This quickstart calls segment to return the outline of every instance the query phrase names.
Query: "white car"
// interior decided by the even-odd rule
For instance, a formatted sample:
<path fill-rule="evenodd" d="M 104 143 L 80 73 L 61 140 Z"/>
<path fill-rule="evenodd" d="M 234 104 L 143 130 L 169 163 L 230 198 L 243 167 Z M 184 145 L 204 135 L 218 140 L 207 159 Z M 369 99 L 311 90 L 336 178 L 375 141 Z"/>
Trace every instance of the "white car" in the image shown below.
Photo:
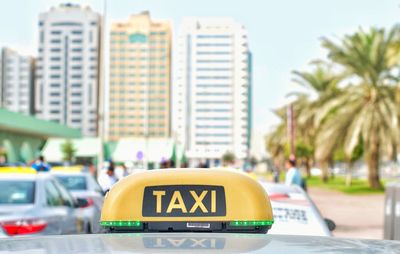
<path fill-rule="evenodd" d="M 332 236 L 331 231 L 335 229 L 335 224 L 331 220 L 323 218 L 315 205 L 305 191 L 300 187 L 295 185 L 289 186 L 283 184 L 263 183 L 262 184 L 269 196 L 274 216 L 274 225 L 269 232 L 270 234 L 299 235 L 328 236 Z"/>
<path fill-rule="evenodd" d="M 88 221 L 85 230 L 86 233 L 97 233 L 101 232 L 101 227 L 100 229 L 99 223 L 101 208 L 103 204 L 104 196 L 103 192 L 98 184 L 92 175 L 88 172 L 71 172 L 55 171 L 50 173 L 55 176 L 58 181 L 70 192 L 73 197 L 87 200 L 88 205 L 84 207 L 80 208 L 81 215 L 85 221 Z"/>

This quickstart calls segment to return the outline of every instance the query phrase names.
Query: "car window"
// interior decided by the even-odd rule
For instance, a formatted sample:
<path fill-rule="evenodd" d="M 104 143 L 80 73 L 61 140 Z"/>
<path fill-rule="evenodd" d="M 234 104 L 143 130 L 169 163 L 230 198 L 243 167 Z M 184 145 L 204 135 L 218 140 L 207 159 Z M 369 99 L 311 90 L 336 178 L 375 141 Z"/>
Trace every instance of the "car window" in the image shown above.
<path fill-rule="evenodd" d="M 56 176 L 57 180 L 68 190 L 73 190 L 71 191 L 78 190 L 87 190 L 87 184 L 86 177 L 82 176 L 78 176 L 60 175 L 61 176 Z"/>
<path fill-rule="evenodd" d="M 71 207 L 75 206 L 74 205 L 74 203 L 73 199 L 69 193 L 62 185 L 57 182 L 54 182 L 54 184 L 58 190 L 60 194 L 64 205 Z"/>
<path fill-rule="evenodd" d="M 0 193 L 0 204 L 34 204 L 35 182 L 33 181 L 6 181 L 0 181 L 0 189 L 2 190 Z"/>
<path fill-rule="evenodd" d="M 47 204 L 50 206 L 61 206 L 63 205 L 63 201 L 60 193 L 57 188 L 53 182 L 54 181 L 46 181 L 45 186 L 46 196 Z"/>

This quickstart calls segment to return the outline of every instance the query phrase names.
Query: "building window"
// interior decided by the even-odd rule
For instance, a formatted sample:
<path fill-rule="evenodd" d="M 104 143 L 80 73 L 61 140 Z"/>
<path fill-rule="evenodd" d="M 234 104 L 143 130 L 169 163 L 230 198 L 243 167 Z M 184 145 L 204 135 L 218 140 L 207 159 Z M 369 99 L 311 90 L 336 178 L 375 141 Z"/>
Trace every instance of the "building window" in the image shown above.
<path fill-rule="evenodd" d="M 72 34 L 79 35 L 83 34 L 82 33 L 82 31 L 80 30 L 74 30 L 73 29 Z"/>
<path fill-rule="evenodd" d="M 40 33 L 40 43 L 44 43 L 44 33 L 42 30 Z"/>
<path fill-rule="evenodd" d="M 146 35 L 138 33 L 133 34 L 129 35 L 129 42 L 132 43 L 146 43 L 148 39 Z"/>
<path fill-rule="evenodd" d="M 224 80 L 228 79 L 231 79 L 231 77 L 227 76 L 197 76 L 197 79 L 216 79 L 220 80 L 221 79 L 226 79 Z"/>
<path fill-rule="evenodd" d="M 51 83 L 50 86 L 52 88 L 60 88 L 60 84 L 56 83 Z"/>
<path fill-rule="evenodd" d="M 200 47 L 228 47 L 232 45 L 233 44 L 227 43 L 197 43 L 197 45 L 195 46 Z"/>
<path fill-rule="evenodd" d="M 200 39 L 224 39 L 231 38 L 231 36 L 229 35 L 197 35 L 197 38 Z"/>
<path fill-rule="evenodd" d="M 51 31 L 51 34 L 54 35 L 60 35 L 61 33 L 61 31 L 57 30 Z"/>
<path fill-rule="evenodd" d="M 92 105 L 92 86 L 90 83 L 88 86 L 88 97 L 89 105 Z"/>
<path fill-rule="evenodd" d="M 74 79 L 81 79 L 82 77 L 82 75 L 77 74 L 75 75 L 71 75 L 71 78 Z"/>
<path fill-rule="evenodd" d="M 56 23 L 52 23 L 51 26 L 82 26 L 82 23 L 74 22 L 54 22 Z"/>
<path fill-rule="evenodd" d="M 82 39 L 75 39 L 71 41 L 73 42 L 71 43 L 81 44 L 82 43 Z"/>
<path fill-rule="evenodd" d="M 72 85 L 71 83 L 71 87 L 76 88 L 81 88 L 81 84 L 77 83 L 73 83 Z"/>
<path fill-rule="evenodd" d="M 197 84 L 196 87 L 201 88 L 228 88 L 232 86 L 228 84 L 227 84 Z"/>
<path fill-rule="evenodd" d="M 198 50 L 197 55 L 230 55 L 231 53 L 232 52 L 224 51 L 199 51 Z"/>
<path fill-rule="evenodd" d="M 61 41 L 60 39 L 54 39 L 50 41 L 50 42 L 54 44 L 58 44 L 62 42 Z"/>
<path fill-rule="evenodd" d="M 202 60 L 197 60 L 197 63 L 231 63 L 231 60 L 215 60 L 201 59 Z"/>
<path fill-rule="evenodd" d="M 232 126 L 224 125 L 196 125 L 196 128 L 201 129 L 230 129 L 231 127 Z"/>
<path fill-rule="evenodd" d="M 53 97 L 59 97 L 60 95 L 60 93 L 58 92 L 54 92 L 50 93 L 50 96 Z"/>

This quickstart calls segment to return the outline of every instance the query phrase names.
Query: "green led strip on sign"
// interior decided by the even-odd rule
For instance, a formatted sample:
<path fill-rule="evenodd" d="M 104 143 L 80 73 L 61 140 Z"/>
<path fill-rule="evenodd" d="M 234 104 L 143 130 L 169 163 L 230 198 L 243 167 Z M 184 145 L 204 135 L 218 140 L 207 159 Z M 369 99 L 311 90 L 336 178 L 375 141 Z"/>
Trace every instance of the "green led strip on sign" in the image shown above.
<path fill-rule="evenodd" d="M 269 226 L 273 224 L 275 222 L 272 220 L 267 220 L 265 221 L 233 221 L 228 224 L 231 226 L 236 226 L 240 227 L 247 226 Z"/>
<path fill-rule="evenodd" d="M 100 224 L 101 226 L 105 226 L 105 227 L 109 226 L 114 227 L 141 227 L 142 225 L 143 224 L 139 221 L 101 221 Z"/>
<path fill-rule="evenodd" d="M 101 220 L 100 225 L 106 227 L 140 227 L 142 226 L 142 222 L 138 221 L 102 221 Z M 267 220 L 265 221 L 233 221 L 229 222 L 229 225 L 232 226 L 242 227 L 245 226 L 269 226 L 273 224 L 275 222 L 272 220 Z"/>

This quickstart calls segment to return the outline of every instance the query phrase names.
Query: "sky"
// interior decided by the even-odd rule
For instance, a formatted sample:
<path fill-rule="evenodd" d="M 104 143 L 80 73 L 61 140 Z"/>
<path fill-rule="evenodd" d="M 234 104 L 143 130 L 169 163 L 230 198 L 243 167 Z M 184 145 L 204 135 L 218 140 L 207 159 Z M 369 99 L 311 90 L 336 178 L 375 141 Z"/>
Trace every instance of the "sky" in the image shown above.
<path fill-rule="evenodd" d="M 107 22 L 127 19 L 129 15 L 149 10 L 153 19 L 170 20 L 177 32 L 182 18 L 188 16 L 211 17 L 231 17 L 245 26 L 248 32 L 249 45 L 253 55 L 253 126 L 259 132 L 266 132 L 279 122 L 272 112 L 272 109 L 282 106 L 288 101 L 287 93 L 301 89 L 292 82 L 292 70 L 310 70 L 309 64 L 313 59 L 325 58 L 326 52 L 320 48 L 320 39 L 324 37 L 337 39 L 360 28 L 366 29 L 372 26 L 389 28 L 400 21 L 400 0 L 195 0 L 108 0 L 107 9 Z M 0 10 L 0 47 L 7 46 L 21 51 L 25 54 L 37 55 L 38 15 L 51 7 L 65 2 L 78 3 L 91 6 L 96 12 L 103 13 L 103 0 L 72 0 L 68 1 L 50 0 L 21 0 L 7 1 L 3 0 Z"/>

